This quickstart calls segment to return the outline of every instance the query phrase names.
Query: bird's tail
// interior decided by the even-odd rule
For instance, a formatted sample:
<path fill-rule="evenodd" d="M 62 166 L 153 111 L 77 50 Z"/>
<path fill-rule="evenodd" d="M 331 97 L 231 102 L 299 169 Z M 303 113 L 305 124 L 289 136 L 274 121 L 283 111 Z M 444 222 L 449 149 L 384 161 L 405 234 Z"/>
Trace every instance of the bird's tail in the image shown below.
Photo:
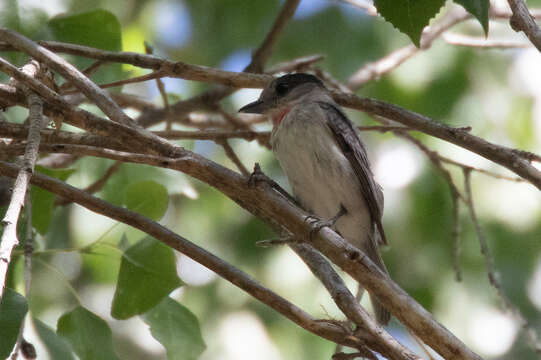
<path fill-rule="evenodd" d="M 388 274 L 387 269 L 379 252 L 378 247 L 373 239 L 371 239 L 365 243 L 364 250 L 368 257 L 384 272 Z M 375 313 L 376 319 L 379 324 L 384 325 L 388 324 L 391 318 L 391 313 L 379 302 L 375 296 L 370 295 L 370 299 Z"/>

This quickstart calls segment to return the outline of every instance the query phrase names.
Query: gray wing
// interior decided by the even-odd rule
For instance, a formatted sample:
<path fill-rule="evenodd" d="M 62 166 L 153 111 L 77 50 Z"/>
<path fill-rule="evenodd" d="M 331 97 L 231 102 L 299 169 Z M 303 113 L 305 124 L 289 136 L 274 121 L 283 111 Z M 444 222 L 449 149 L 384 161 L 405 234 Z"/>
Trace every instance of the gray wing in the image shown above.
<path fill-rule="evenodd" d="M 382 244 L 387 244 L 387 242 L 381 221 L 383 210 L 383 195 L 381 189 L 374 179 L 372 174 L 367 156 L 366 150 L 351 122 L 341 110 L 336 106 L 330 103 L 324 102 L 318 102 L 318 104 L 324 111 L 327 115 L 327 124 L 331 130 L 337 142 L 352 166 L 361 185 L 360 190 L 365 200 L 368 207 L 372 222 L 376 227 L 380 235 Z"/>

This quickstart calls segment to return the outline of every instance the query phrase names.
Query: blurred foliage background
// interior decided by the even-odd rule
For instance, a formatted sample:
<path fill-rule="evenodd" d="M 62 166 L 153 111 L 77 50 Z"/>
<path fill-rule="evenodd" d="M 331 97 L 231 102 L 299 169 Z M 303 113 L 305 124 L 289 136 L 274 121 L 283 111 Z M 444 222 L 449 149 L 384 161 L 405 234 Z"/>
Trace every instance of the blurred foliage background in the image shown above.
<path fill-rule="evenodd" d="M 390 244 L 383 256 L 393 279 L 479 354 L 487 358 L 534 359 L 536 354 L 528 347 L 516 321 L 503 311 L 489 283 L 475 232 L 464 206 L 461 213 L 461 227 L 463 282 L 455 282 L 452 261 L 452 208 L 448 185 L 420 151 L 411 144 L 391 134 L 363 133 L 362 138 L 367 144 L 375 175 L 384 188 L 386 199 L 384 222 Z M 96 36 L 95 18 L 89 23 L 86 45 L 144 53 L 143 41 L 153 44 L 157 56 L 239 72 L 249 62 L 251 50 L 259 45 L 278 13 L 282 1 L 138 0 L 111 1 L 59 0 L 4 0 L 0 6 L 0 24 L 37 40 L 58 39 L 69 41 L 72 35 L 56 25 L 63 14 L 80 14 L 99 9 L 108 10 L 98 14 L 119 38 Z M 503 145 L 541 153 L 541 56 L 534 48 L 497 50 L 456 47 L 439 39 L 429 51 L 423 52 L 382 78 L 366 84 L 357 94 L 389 101 L 453 126 L 472 126 L 474 134 Z M 69 288 L 74 289 L 85 306 L 108 322 L 113 331 L 114 347 L 121 358 L 148 359 L 166 358 L 164 350 L 140 319 L 116 320 L 109 315 L 120 262 L 120 252 L 109 244 L 118 244 L 122 236 L 131 244 L 142 238 L 142 233 L 76 206 L 55 207 L 50 224 L 39 237 L 29 303 L 32 314 L 54 329 L 60 315 L 78 304 Z M 317 317 L 339 317 L 339 312 L 324 289 L 287 247 L 262 248 L 255 246 L 256 241 L 275 237 L 269 228 L 215 190 L 188 177 L 165 170 L 125 163 L 97 196 L 116 204 L 122 204 L 127 186 L 140 180 L 153 180 L 165 186 L 169 195 L 169 206 L 161 223 L 240 268 Z M 171 294 L 197 316 L 207 348 L 200 359 L 330 359 L 334 345 L 311 335 L 185 257 L 177 254 L 177 271 L 185 285 Z M 474 172 L 472 176 L 474 201 L 506 293 L 537 330 L 541 332 L 541 196 L 534 186 L 497 179 Z M 287 26 L 276 47 L 269 64 L 311 54 L 326 55 L 319 66 L 343 82 L 364 63 L 375 60 L 409 43 L 409 39 L 380 18 L 368 16 L 356 7 L 337 0 L 303 0 L 292 22 Z M 249 168 L 258 160 L 266 174 L 288 187 L 273 154 L 253 142 L 233 141 L 234 148 Z M 473 166 L 508 175 L 506 170 L 458 147 L 415 132 L 415 136 L 441 154 Z M 81 188 L 100 178 L 112 162 L 86 157 L 74 163 L 67 182 Z M 177 79 L 164 79 L 167 92 L 176 99 L 186 99 L 211 86 Z M 209 141 L 180 141 L 183 146 L 234 169 L 220 147 Z M 117 65 L 98 72 L 94 80 L 102 82 L 144 74 L 141 69 Z M 121 90 L 162 104 L 154 81 L 125 87 Z M 258 95 L 256 90 L 241 90 L 223 102 L 231 113 Z M 504 22 L 491 22 L 490 37 L 523 40 Z M 411 337 L 395 319 L 389 331 L 409 346 L 420 351 Z M 481 26 L 473 20 L 451 30 L 483 37 Z M 3 114 L 9 121 L 23 122 L 27 110 L 13 107 Z M 11 273 L 12 284 L 21 284 L 22 258 L 17 259 Z M 360 112 L 347 111 L 358 125 L 373 124 L 373 120 Z M 26 57 L 16 53 L 3 53 L 12 61 L 23 66 Z M 462 190 L 462 170 L 450 166 L 453 177 Z M 46 359 L 37 339 L 27 338 L 38 347 L 39 359 Z M 65 251 L 84 247 L 98 241 L 91 251 Z M 541 1 L 529 1 L 529 7 L 541 6 Z M 72 58 L 82 68 L 89 64 Z M 265 123 L 257 129 L 270 129 Z"/>

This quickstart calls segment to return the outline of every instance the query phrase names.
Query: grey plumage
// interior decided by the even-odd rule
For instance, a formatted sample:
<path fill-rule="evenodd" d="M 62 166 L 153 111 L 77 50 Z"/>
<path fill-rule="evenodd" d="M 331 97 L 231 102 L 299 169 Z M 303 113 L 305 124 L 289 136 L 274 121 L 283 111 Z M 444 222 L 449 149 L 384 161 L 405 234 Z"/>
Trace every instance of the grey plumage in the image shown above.
<path fill-rule="evenodd" d="M 323 219 L 328 219 L 335 216 L 343 206 L 347 213 L 339 218 L 335 224 L 335 229 L 349 242 L 364 251 L 381 270 L 387 272 L 378 250 L 378 242 L 386 243 L 385 236 L 381 220 L 383 209 L 383 193 L 373 177 L 365 149 L 350 121 L 331 97 L 319 79 L 309 74 L 290 74 L 276 79 L 265 88 L 258 100 L 244 107 L 239 111 L 269 114 L 273 118 L 274 127 L 271 137 L 271 145 L 278 160 L 290 183 L 294 195 L 305 209 Z M 371 296 L 378 321 L 386 325 L 391 315 Z"/>

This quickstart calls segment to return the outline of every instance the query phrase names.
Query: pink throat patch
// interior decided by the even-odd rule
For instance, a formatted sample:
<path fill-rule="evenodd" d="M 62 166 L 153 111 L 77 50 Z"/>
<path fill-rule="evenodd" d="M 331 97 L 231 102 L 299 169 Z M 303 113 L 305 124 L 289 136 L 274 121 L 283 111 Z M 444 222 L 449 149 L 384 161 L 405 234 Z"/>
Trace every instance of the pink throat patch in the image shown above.
<path fill-rule="evenodd" d="M 291 109 L 292 108 L 287 108 L 281 112 L 277 114 L 279 115 L 273 116 L 273 122 L 274 126 L 278 126 Z"/>

